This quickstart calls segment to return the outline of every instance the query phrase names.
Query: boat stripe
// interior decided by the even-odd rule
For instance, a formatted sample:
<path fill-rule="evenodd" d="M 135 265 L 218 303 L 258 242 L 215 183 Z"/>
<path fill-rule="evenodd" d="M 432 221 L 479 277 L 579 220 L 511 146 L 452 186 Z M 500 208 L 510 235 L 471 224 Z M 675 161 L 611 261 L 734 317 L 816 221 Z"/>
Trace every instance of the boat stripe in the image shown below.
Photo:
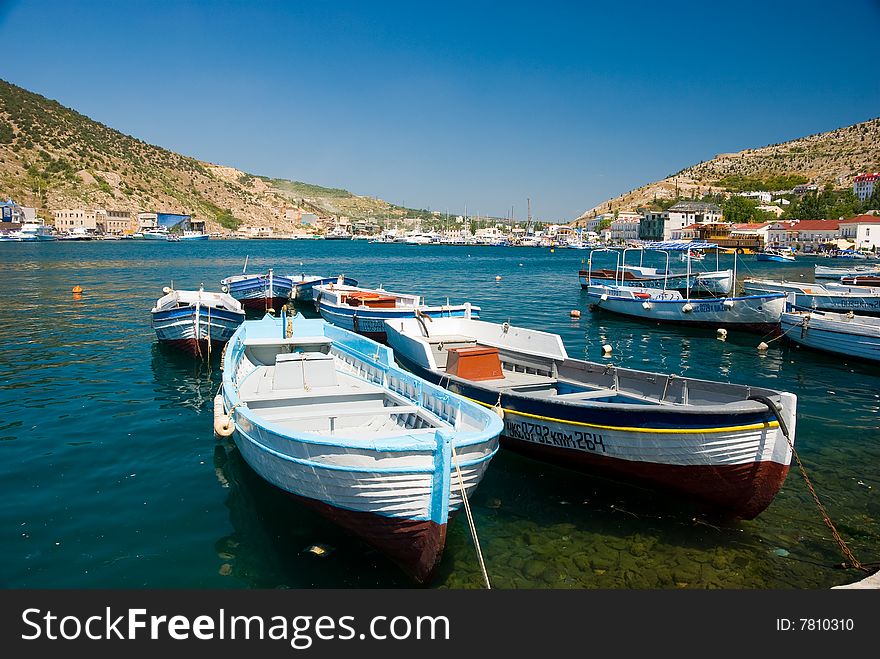
<path fill-rule="evenodd" d="M 503 413 L 522 416 L 550 422 L 619 431 L 632 432 L 666 434 L 701 434 L 731 432 L 776 428 L 780 427 L 778 421 L 774 421 L 752 424 L 711 428 L 686 428 L 682 429 L 670 428 L 648 428 L 604 425 L 549 417 L 503 408 Z M 494 406 L 475 399 L 464 396 L 464 397 L 485 407 L 492 409 Z"/>

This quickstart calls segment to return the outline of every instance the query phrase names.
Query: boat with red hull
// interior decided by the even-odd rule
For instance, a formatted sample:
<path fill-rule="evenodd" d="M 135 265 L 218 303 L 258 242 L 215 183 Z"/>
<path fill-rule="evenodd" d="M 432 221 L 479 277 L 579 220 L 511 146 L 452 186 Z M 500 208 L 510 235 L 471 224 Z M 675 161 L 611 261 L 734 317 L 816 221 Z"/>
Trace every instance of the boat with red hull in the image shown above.
<path fill-rule="evenodd" d="M 441 318 L 422 324 L 412 320 L 386 322 L 388 342 L 400 364 L 419 376 L 498 411 L 503 417 L 502 446 L 562 466 L 684 497 L 708 511 L 730 517 L 749 519 L 756 517 L 771 503 L 788 475 L 794 445 L 797 397 L 793 394 L 763 388 L 640 371 L 569 358 L 559 335 L 513 326 L 459 318 Z"/>
<path fill-rule="evenodd" d="M 176 290 L 167 287 L 162 291 L 166 294 L 157 301 L 151 312 L 151 323 L 159 341 L 200 358 L 207 357 L 215 349 L 221 349 L 245 319 L 245 313 L 241 305 L 226 293 L 207 292 L 200 288 L 198 291 Z"/>

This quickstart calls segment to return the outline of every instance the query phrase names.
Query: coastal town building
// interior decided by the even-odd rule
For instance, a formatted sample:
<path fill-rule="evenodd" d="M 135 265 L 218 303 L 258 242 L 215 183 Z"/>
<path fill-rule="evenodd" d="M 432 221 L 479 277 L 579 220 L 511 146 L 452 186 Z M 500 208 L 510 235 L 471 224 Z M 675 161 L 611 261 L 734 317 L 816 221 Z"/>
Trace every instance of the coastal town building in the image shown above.
<path fill-rule="evenodd" d="M 781 215 L 785 212 L 784 209 L 777 205 L 767 205 L 764 204 L 756 206 L 757 210 L 775 214 L 778 219 Z"/>
<path fill-rule="evenodd" d="M 684 227 L 677 228 L 672 231 L 670 239 L 674 241 L 692 241 L 699 238 L 699 229 L 701 225 L 698 223 L 694 223 Z"/>
<path fill-rule="evenodd" d="M 8 197 L 6 202 L 0 202 L 0 222 L 12 225 L 20 225 L 24 223 L 36 221 L 36 209 L 32 207 L 21 206 Z"/>
<path fill-rule="evenodd" d="M 749 192 L 743 192 L 739 193 L 739 197 L 740 196 L 755 200 L 762 204 L 769 204 L 772 199 L 772 195 L 770 192 L 760 191 L 751 191 Z"/>
<path fill-rule="evenodd" d="M 77 209 L 62 209 L 53 211 L 53 216 L 56 229 L 66 232 L 79 228 L 89 232 L 93 232 L 97 231 L 97 214 L 95 210 Z"/>
<path fill-rule="evenodd" d="M 721 208 L 717 204 L 697 201 L 683 201 L 677 203 L 668 209 L 668 218 L 664 225 L 664 232 L 662 240 L 674 239 L 673 234 L 693 224 L 709 224 L 718 223 L 721 219 L 722 213 Z"/>
<path fill-rule="evenodd" d="M 768 241 L 767 235 L 769 227 L 774 223 L 770 222 L 762 223 L 739 223 L 731 225 L 729 236 L 733 239 L 751 239 L 757 241 L 756 248 L 762 248 Z"/>
<path fill-rule="evenodd" d="M 641 221 L 641 215 L 628 213 L 626 214 L 621 213 L 617 218 L 612 220 L 610 227 L 611 233 L 611 242 L 620 243 L 639 240 L 639 232 Z"/>
<path fill-rule="evenodd" d="M 669 215 L 667 211 L 643 210 L 639 230 L 639 238 L 643 240 L 659 241 L 664 240 L 664 234 L 666 222 L 668 221 Z"/>
<path fill-rule="evenodd" d="M 154 229 L 158 227 L 157 213 L 151 212 L 143 212 L 137 214 L 137 230 L 142 231 L 146 229 Z"/>
<path fill-rule="evenodd" d="M 100 232 L 118 235 L 131 231 L 131 213 L 128 211 L 96 209 L 95 216 L 97 230 Z"/>
<path fill-rule="evenodd" d="M 801 220 L 793 223 L 794 228 L 797 230 L 797 234 L 795 247 L 805 252 L 817 252 L 821 246 L 831 243 L 840 237 L 840 225 L 838 220 Z"/>
<path fill-rule="evenodd" d="M 875 188 L 880 182 L 880 173 L 875 172 L 873 173 L 861 173 L 854 177 L 853 182 L 853 192 L 862 202 L 872 196 Z"/>
<path fill-rule="evenodd" d="M 872 215 L 860 215 L 855 217 L 840 221 L 840 233 L 841 237 L 846 239 L 854 244 L 857 249 L 876 251 L 880 250 L 880 216 Z"/>
<path fill-rule="evenodd" d="M 793 187 L 792 192 L 797 195 L 803 195 L 810 192 L 818 192 L 818 184 L 808 183 L 810 184 L 800 184 Z"/>

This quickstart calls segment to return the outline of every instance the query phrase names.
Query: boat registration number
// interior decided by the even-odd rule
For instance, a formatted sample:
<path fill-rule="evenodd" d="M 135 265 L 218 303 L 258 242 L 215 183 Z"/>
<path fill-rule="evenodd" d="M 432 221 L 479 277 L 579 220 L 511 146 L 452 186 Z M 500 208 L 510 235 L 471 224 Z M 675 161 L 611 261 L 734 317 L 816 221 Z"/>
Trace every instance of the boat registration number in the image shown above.
<path fill-rule="evenodd" d="M 569 431 L 553 429 L 545 424 L 505 419 L 505 433 L 509 438 L 564 448 L 586 451 L 607 453 L 603 435 L 584 431 Z"/>

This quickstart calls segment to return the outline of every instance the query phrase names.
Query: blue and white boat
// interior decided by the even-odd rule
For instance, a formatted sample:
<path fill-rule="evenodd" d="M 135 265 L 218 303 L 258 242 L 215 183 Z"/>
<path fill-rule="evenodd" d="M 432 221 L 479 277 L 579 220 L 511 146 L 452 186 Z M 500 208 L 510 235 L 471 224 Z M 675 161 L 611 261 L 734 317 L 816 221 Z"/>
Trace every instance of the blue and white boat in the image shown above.
<path fill-rule="evenodd" d="M 835 282 L 818 283 L 794 282 L 745 278 L 741 284 L 745 293 L 753 295 L 772 293 L 794 294 L 794 304 L 799 307 L 827 311 L 845 312 L 852 311 L 858 314 L 869 315 L 880 315 L 880 287 L 858 286 L 850 286 Z"/>
<path fill-rule="evenodd" d="M 20 230 L 9 232 L 0 232 L 0 241 L 7 242 L 45 242 L 57 240 L 50 227 L 40 222 L 30 222 L 22 224 Z"/>
<path fill-rule="evenodd" d="M 442 558 L 449 521 L 478 487 L 497 449 L 502 423 L 497 415 L 470 401 L 424 381 L 396 366 L 391 349 L 320 320 L 298 316 L 288 319 L 283 315 L 244 322 L 228 344 L 224 359 L 222 392 L 215 400 L 215 433 L 232 437 L 243 458 L 259 476 L 384 552 L 418 582 L 428 582 Z"/>
<path fill-rule="evenodd" d="M 410 318 L 426 318 L 428 323 L 432 318 L 452 317 L 475 318 L 479 317 L 480 308 L 469 303 L 457 304 L 428 305 L 420 295 L 389 292 L 382 288 L 372 289 L 346 285 L 328 284 L 315 287 L 315 305 L 322 318 L 335 325 L 364 335 L 379 341 L 386 341 L 385 321 Z"/>
<path fill-rule="evenodd" d="M 764 388 L 641 371 L 570 358 L 559 335 L 515 326 L 461 318 L 442 318 L 423 324 L 414 319 L 387 321 L 388 344 L 393 348 L 395 359 L 409 371 L 500 412 L 504 422 L 502 446 L 557 465 L 678 495 L 734 517 L 753 518 L 770 504 L 788 474 L 795 434 L 797 396 Z"/>
<path fill-rule="evenodd" d="M 221 280 L 222 290 L 227 292 L 247 309 L 256 309 L 264 312 L 270 309 L 278 310 L 290 300 L 294 283 L 290 277 L 275 275 L 271 268 L 267 273 L 234 275 Z"/>
<path fill-rule="evenodd" d="M 880 267 L 874 266 L 829 267 L 818 265 L 814 265 L 814 278 L 819 279 L 830 279 L 839 281 L 844 277 L 876 277 L 880 276 Z"/>
<path fill-rule="evenodd" d="M 794 307 L 782 314 L 781 326 L 787 339 L 795 343 L 814 349 L 852 358 L 857 361 L 866 360 L 873 362 L 880 362 L 880 318 L 856 315 L 851 312 L 846 314 L 831 312 L 822 312 Z"/>
<path fill-rule="evenodd" d="M 170 233 L 167 227 L 163 226 L 145 229 L 140 232 L 141 239 L 167 241 Z"/>
<path fill-rule="evenodd" d="M 760 262 L 795 262 L 796 260 L 794 254 L 790 251 L 786 251 L 781 249 L 771 248 L 767 248 L 756 254 L 756 260 Z"/>
<path fill-rule="evenodd" d="M 337 277 L 325 277 L 314 275 L 308 275 L 302 273 L 298 275 L 291 274 L 287 275 L 293 283 L 293 287 L 290 300 L 297 303 L 306 303 L 314 301 L 314 288 L 318 286 L 332 284 L 352 286 L 358 286 L 358 280 L 341 275 Z"/>
<path fill-rule="evenodd" d="M 201 288 L 195 291 L 189 290 L 176 290 L 166 287 L 162 292 L 166 294 L 159 299 L 151 311 L 151 322 L 159 341 L 174 346 L 200 358 L 209 356 L 211 352 L 226 343 L 245 319 L 245 313 L 241 305 L 228 294 L 205 291 Z"/>
<path fill-rule="evenodd" d="M 201 231 L 186 230 L 181 233 L 173 233 L 169 232 L 166 239 L 172 242 L 177 242 L 202 241 L 210 239 L 210 235 Z"/>

